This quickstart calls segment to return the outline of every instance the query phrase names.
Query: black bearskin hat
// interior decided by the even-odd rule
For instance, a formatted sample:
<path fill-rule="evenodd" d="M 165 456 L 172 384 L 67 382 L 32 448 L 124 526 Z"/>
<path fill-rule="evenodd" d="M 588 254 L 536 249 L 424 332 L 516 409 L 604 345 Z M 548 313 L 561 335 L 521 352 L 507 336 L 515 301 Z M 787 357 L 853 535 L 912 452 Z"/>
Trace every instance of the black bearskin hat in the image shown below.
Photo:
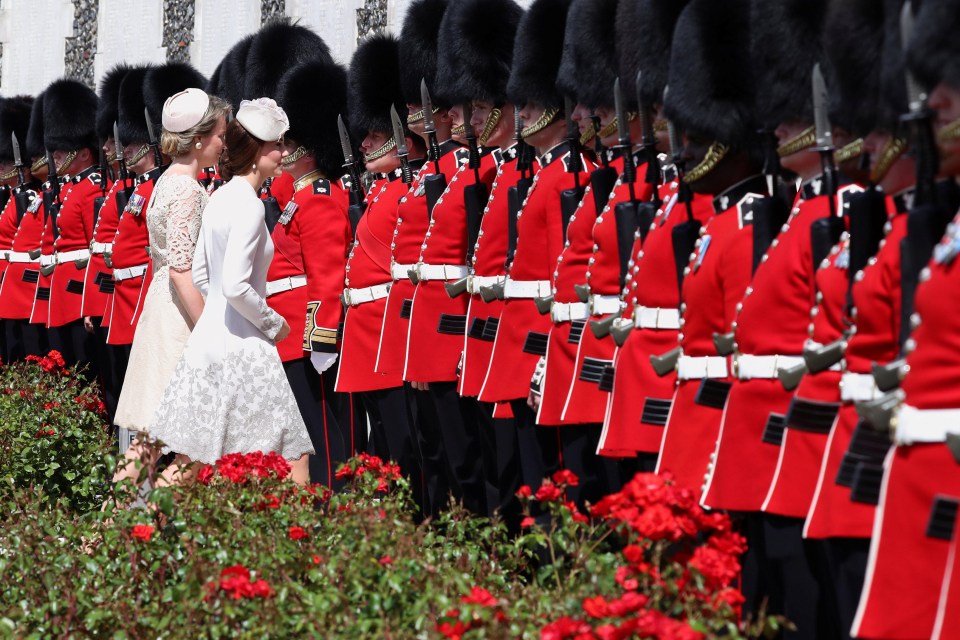
<path fill-rule="evenodd" d="M 372 35 L 360 44 L 354 53 L 349 67 L 348 86 L 348 96 L 350 124 L 357 131 L 366 135 L 366 131 L 392 132 L 392 124 L 390 120 L 390 105 L 395 106 L 398 114 L 406 114 L 406 108 L 400 84 L 400 70 L 399 41 L 393 36 L 386 33 Z"/>
<path fill-rule="evenodd" d="M 613 34 L 615 25 L 618 0 L 572 0 L 567 16 L 562 56 L 557 78 L 557 87 L 562 94 L 575 98 L 580 103 L 589 108 L 601 106 L 612 107 L 614 103 L 613 86 L 617 76 L 618 62 Z M 634 92 L 628 90 L 626 96 Z"/>
<path fill-rule="evenodd" d="M 571 0 L 535 0 L 521 19 L 515 42 L 512 68 L 507 90 L 511 102 L 521 106 L 529 102 L 533 102 L 549 108 L 562 108 L 564 101 L 556 86 L 556 79 L 562 56 L 566 19 Z"/>
<path fill-rule="evenodd" d="M 46 148 L 44 142 L 44 93 L 40 93 L 34 101 L 31 109 L 29 125 L 26 138 L 26 153 L 31 159 L 36 158 L 45 154 Z"/>
<path fill-rule="evenodd" d="M 105 140 L 113 137 L 113 125 L 118 119 L 118 98 L 121 84 L 123 79 L 132 67 L 124 62 L 116 65 L 106 73 L 100 82 L 98 108 L 96 120 L 96 127 L 97 135 L 100 140 Z"/>
<path fill-rule="evenodd" d="M 449 6 L 441 24 L 438 49 L 443 53 L 438 62 L 438 91 L 454 104 L 476 99 L 498 105 L 507 102 L 506 87 L 510 73 L 516 30 L 523 11 L 514 0 L 458 0 Z"/>
<path fill-rule="evenodd" d="M 662 104 L 663 92 L 668 80 L 670 54 L 674 30 L 678 19 L 689 0 L 624 0 L 617 5 L 616 42 L 619 55 L 619 71 L 623 87 L 634 87 L 638 72 L 642 72 L 640 89 L 645 103 L 649 105 Z M 635 91 L 627 91 L 631 104 L 635 103 Z"/>
<path fill-rule="evenodd" d="M 144 95 L 145 78 L 151 67 L 150 65 L 141 65 L 130 70 L 122 82 L 119 95 L 118 126 L 121 142 L 125 145 L 149 142 L 149 133 L 147 129 L 145 114 L 146 101 Z M 159 135 L 159 129 L 155 132 Z"/>
<path fill-rule="evenodd" d="M 823 61 L 821 41 L 828 1 L 824 0 L 753 0 L 751 18 L 751 46 L 757 87 L 758 115 L 764 128 L 771 131 L 781 123 L 792 122 L 813 123 L 812 82 L 812 69 L 815 64 Z"/>
<path fill-rule="evenodd" d="M 880 76 L 879 63 L 883 45 L 883 5 L 879 0 L 848 0 L 844 2 L 831 3 L 825 23 L 823 42 L 825 61 L 825 74 L 830 96 L 830 113 L 831 123 L 861 137 L 873 129 L 876 121 Z"/>
<path fill-rule="evenodd" d="M 237 109 L 244 93 L 243 89 L 247 55 L 255 34 L 249 34 L 237 42 L 225 55 L 211 76 L 206 89 L 207 93 L 221 97 Z"/>
<path fill-rule="evenodd" d="M 165 64 L 153 67 L 148 70 L 143 81 L 143 97 L 156 133 L 159 137 L 161 129 L 162 112 L 163 106 L 168 98 L 188 88 L 202 88 L 207 85 L 207 79 L 190 64 L 181 62 L 170 62 Z"/>
<path fill-rule="evenodd" d="M 45 148 L 51 150 L 76 150 L 84 148 L 99 150 L 99 145 L 96 133 L 96 119 L 98 100 L 94 91 L 79 81 L 70 79 L 61 79 L 50 84 L 44 92 L 43 110 L 44 126 L 44 140 Z"/>
<path fill-rule="evenodd" d="M 447 107 L 451 105 L 436 88 L 438 59 L 438 41 L 441 22 L 445 11 L 448 5 L 447 0 L 416 0 L 410 4 L 405 17 L 399 39 L 401 85 L 405 104 L 421 104 L 420 81 L 425 79 L 435 107 Z"/>
<path fill-rule="evenodd" d="M 931 89 L 942 80 L 955 89 L 960 89 L 960 9 L 960 0 L 925 0 L 921 5 L 914 24 L 914 32 L 907 49 L 908 63 L 919 80 Z"/>
<path fill-rule="evenodd" d="M 877 127 L 896 133 L 900 128 L 900 117 L 908 111 L 908 102 L 906 84 L 906 55 L 901 45 L 900 28 L 900 14 L 905 0 L 883 0 L 884 9 L 883 48 L 881 59 L 879 103 L 877 109 Z"/>
<path fill-rule="evenodd" d="M 280 78 L 283 73 L 298 64 L 315 61 L 329 63 L 333 62 L 328 46 L 319 35 L 305 26 L 293 23 L 289 19 L 285 18 L 267 24 L 255 34 L 246 57 L 246 68 L 242 70 L 243 76 L 243 90 L 242 99 L 255 99 L 261 97 L 275 97 Z"/>
<path fill-rule="evenodd" d="M 334 63 L 312 61 L 295 66 L 281 77 L 277 90 L 277 102 L 285 110 L 290 122 L 290 128 L 286 135 L 307 149 L 317 161 L 317 168 L 332 180 L 342 175 L 344 161 L 338 133 L 337 116 L 346 112 L 347 100 L 347 74 L 343 67 Z"/>
<path fill-rule="evenodd" d="M 13 162 L 14 156 L 11 134 L 15 134 L 21 149 L 21 153 L 26 154 L 25 145 L 30 122 L 31 111 L 34 101 L 32 96 L 22 95 L 0 100 L 0 161 Z M 24 154 L 22 159 L 28 166 L 30 160 Z"/>
<path fill-rule="evenodd" d="M 750 0 L 692 0 L 679 17 L 674 37 L 670 61 L 669 92 L 664 105 L 666 117 L 686 131 L 707 136 L 716 141 L 740 149 L 753 146 L 758 128 L 755 107 L 756 101 L 749 48 L 750 36 L 749 20 Z"/>

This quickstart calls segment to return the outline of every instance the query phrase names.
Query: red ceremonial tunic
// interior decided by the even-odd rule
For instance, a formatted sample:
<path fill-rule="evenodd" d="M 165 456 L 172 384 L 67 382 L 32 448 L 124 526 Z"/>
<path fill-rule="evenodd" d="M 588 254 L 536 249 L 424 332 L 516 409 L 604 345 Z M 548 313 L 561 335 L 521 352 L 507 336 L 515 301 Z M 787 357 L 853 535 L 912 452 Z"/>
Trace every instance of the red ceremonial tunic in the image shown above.
<path fill-rule="evenodd" d="M 139 196 L 143 198 L 143 207 L 138 211 L 129 205 L 119 215 L 118 225 L 112 248 L 111 261 L 115 274 L 118 269 L 145 268 L 144 274 L 120 280 L 116 278 L 110 316 L 110 328 L 107 339 L 107 344 L 120 345 L 132 344 L 134 333 L 142 311 L 144 298 L 152 280 L 152 262 L 149 252 L 149 233 L 147 223 L 148 206 L 156 183 L 167 167 L 158 167 L 136 178 L 137 184 L 130 199 Z"/>
<path fill-rule="evenodd" d="M 47 181 L 43 186 L 43 227 L 41 243 L 41 253 L 38 280 L 34 289 L 34 298 L 30 318 L 30 323 L 47 325 L 48 321 L 49 302 L 51 293 L 50 287 L 54 262 L 55 244 L 54 222 L 50 212 L 55 202 L 51 186 L 51 182 Z M 69 186 L 69 178 L 59 177 L 61 196 Z"/>
<path fill-rule="evenodd" d="M 10 246 L 11 251 L 28 257 L 28 262 L 12 262 L 7 266 L 0 290 L 0 318 L 25 320 L 30 318 L 34 303 L 38 280 L 40 276 L 38 259 L 30 259 L 31 256 L 39 257 L 44 229 L 44 208 L 42 202 L 42 195 L 38 193 L 39 183 L 35 182 L 25 186 L 31 196 L 31 204 L 24 213 Z"/>
<path fill-rule="evenodd" d="M 766 188 L 762 177 L 758 176 L 732 186 L 711 201 L 716 214 L 701 230 L 701 236 L 683 281 L 681 315 L 683 330 L 678 337 L 685 357 L 718 357 L 713 340 L 714 333 L 724 334 L 730 331 L 736 315 L 736 309 L 750 281 L 753 249 L 752 202 L 762 196 Z M 715 447 L 722 417 L 722 410 L 695 402 L 702 380 L 695 378 L 680 381 L 677 386 L 667 422 L 658 471 L 672 472 L 678 485 L 689 488 L 699 496 L 710 456 Z M 730 381 L 728 376 L 717 381 Z"/>
<path fill-rule="evenodd" d="M 474 278 L 504 278 L 506 274 L 506 262 L 509 240 L 509 189 L 516 186 L 521 176 L 517 168 L 517 147 L 513 146 L 503 151 L 495 150 L 492 154 L 501 156 L 502 160 L 498 167 L 482 221 L 479 236 L 475 245 L 472 265 Z M 493 345 L 504 302 L 496 299 L 485 302 L 475 286 L 473 291 L 468 291 L 469 301 L 463 351 L 463 359 L 458 387 L 459 395 L 474 397 L 478 396 L 488 369 Z"/>
<path fill-rule="evenodd" d="M 415 287 L 407 275 L 407 270 L 412 269 L 418 260 L 430 220 L 426 199 L 424 181 L 427 176 L 434 174 L 434 162 L 426 162 L 417 174 L 408 192 L 400 198 L 396 223 L 391 244 L 391 267 L 393 282 L 384 313 L 376 371 L 383 374 L 402 373 L 405 365 L 409 319 Z M 456 142 L 449 140 L 440 145 L 441 156 L 439 160 L 440 172 L 449 180 L 457 170 L 457 158 L 453 151 L 460 147 Z"/>
<path fill-rule="evenodd" d="M 85 272 L 83 296 L 81 306 L 81 314 L 85 317 L 103 317 L 111 303 L 113 285 L 112 269 L 106 266 L 104 254 L 111 249 L 119 221 L 116 201 L 114 196 L 121 183 L 116 181 L 111 184 L 97 213 L 91 244 L 91 256 Z M 107 317 L 100 327 L 109 326 Z"/>
<path fill-rule="evenodd" d="M 518 239 L 514 260 L 509 269 L 509 280 L 520 282 L 542 282 L 549 288 L 552 282 L 557 259 L 564 247 L 564 235 L 560 204 L 561 191 L 573 188 L 574 180 L 568 171 L 569 145 L 563 142 L 539 157 L 540 169 L 535 176 L 517 220 Z M 542 353 L 524 351 L 524 346 L 528 339 L 545 342 L 551 327 L 550 317 L 539 313 L 532 297 L 505 299 L 487 374 L 479 397 L 481 401 L 496 402 L 526 398 L 530 390 L 530 381 Z M 585 171 L 579 174 L 579 184 L 586 184 L 589 176 Z M 580 166 L 590 167 L 589 161 L 583 158 Z"/>
<path fill-rule="evenodd" d="M 651 366 L 650 355 L 658 356 L 677 347 L 679 330 L 667 327 L 640 328 L 636 323 L 625 343 L 615 352 L 613 392 L 608 397 L 600 454 L 619 457 L 632 457 L 638 452 L 659 453 L 665 431 L 664 424 L 654 424 L 655 418 L 647 411 L 649 423 L 644 422 L 644 409 L 649 404 L 670 405 L 676 388 L 676 372 L 660 377 Z M 678 202 L 677 183 L 673 181 L 666 189 L 667 201 L 653 223 L 642 246 L 639 236 L 634 242 L 633 265 L 626 277 L 623 318 L 632 321 L 636 307 L 677 311 L 680 303 L 680 288 L 673 245 L 673 231 L 676 226 L 687 221 L 689 217 L 686 205 Z M 690 211 L 694 219 L 705 225 L 715 214 L 711 196 L 694 194 L 690 203 Z"/>
<path fill-rule="evenodd" d="M 101 177 L 98 167 L 92 166 L 72 177 L 69 189 L 63 197 L 62 204 L 56 220 L 57 237 L 54 244 L 57 262 L 51 281 L 48 327 L 58 327 L 81 319 L 81 306 L 83 295 L 85 271 L 89 261 L 89 254 L 82 258 L 68 258 L 62 261 L 63 257 L 77 251 L 88 251 L 93 237 L 93 202 L 101 193 Z"/>
<path fill-rule="evenodd" d="M 444 284 L 461 278 L 421 279 L 415 288 L 408 331 L 404 379 L 417 382 L 456 381 L 463 351 L 467 310 L 469 299 L 463 295 L 451 298 L 445 290 Z M 466 258 L 468 237 L 466 208 L 464 198 L 466 188 L 477 183 L 477 176 L 488 194 L 496 174 L 497 162 L 495 155 L 488 152 L 482 158 L 478 173 L 468 167 L 469 149 L 459 149 L 455 151 L 459 168 L 453 176 L 448 178 L 447 188 L 434 208 L 428 228 L 422 241 L 417 268 L 421 269 L 436 266 L 466 267 Z"/>
<path fill-rule="evenodd" d="M 392 284 L 391 271 L 391 242 L 396 224 L 399 199 L 409 190 L 399 177 L 399 172 L 395 172 L 386 180 L 378 181 L 367 193 L 367 208 L 357 226 L 356 237 L 349 254 L 344 285 L 351 290 Z M 336 390 L 340 392 L 362 392 L 402 386 L 401 372 L 379 373 L 375 369 L 387 297 L 382 297 L 374 300 L 354 303 L 347 299 Z"/>
<path fill-rule="evenodd" d="M 739 361 L 746 355 L 763 356 L 800 356 L 806 341 L 811 309 L 815 302 L 815 267 L 812 256 L 811 227 L 813 222 L 830 215 L 829 200 L 806 188 L 801 191 L 787 221 L 765 254 L 737 311 L 735 329 Z M 761 510 L 776 469 L 782 445 L 766 442 L 763 437 L 773 416 L 785 417 L 794 392 L 785 390 L 777 377 L 745 378 L 741 370 L 741 377 L 735 380 L 726 404 L 713 467 L 708 477 L 704 503 L 714 508 L 747 511 Z M 811 476 L 816 473 L 816 467 L 810 467 Z"/>
<path fill-rule="evenodd" d="M 15 200 L 11 193 L 12 191 L 9 186 L 3 185 L 1 188 L 8 192 L 8 198 L 0 214 L 0 285 L 8 265 L 7 261 L 5 257 L 5 252 L 11 249 L 14 238 L 16 234 L 19 223 Z"/>

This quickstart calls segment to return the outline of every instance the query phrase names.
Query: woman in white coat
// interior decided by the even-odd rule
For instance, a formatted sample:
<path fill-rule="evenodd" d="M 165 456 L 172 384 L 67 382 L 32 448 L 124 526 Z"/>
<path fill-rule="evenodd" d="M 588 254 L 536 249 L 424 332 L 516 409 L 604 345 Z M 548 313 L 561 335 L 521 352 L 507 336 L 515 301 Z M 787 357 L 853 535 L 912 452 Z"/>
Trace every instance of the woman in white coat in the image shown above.
<path fill-rule="evenodd" d="M 291 331 L 285 320 L 265 303 L 266 274 L 275 250 L 264 221 L 264 207 L 257 194 L 263 181 L 280 173 L 284 152 L 283 135 L 289 126 L 286 114 L 269 98 L 243 102 L 226 132 L 227 156 L 220 169 L 229 182 L 214 193 L 206 207 L 193 262 L 193 282 L 206 299 L 203 310 L 150 426 L 150 435 L 163 442 L 164 450 L 178 453 L 175 469 L 188 462 L 212 463 L 228 453 L 275 452 L 294 462 L 294 480 L 306 482 L 306 455 L 315 452 L 274 345 Z"/>

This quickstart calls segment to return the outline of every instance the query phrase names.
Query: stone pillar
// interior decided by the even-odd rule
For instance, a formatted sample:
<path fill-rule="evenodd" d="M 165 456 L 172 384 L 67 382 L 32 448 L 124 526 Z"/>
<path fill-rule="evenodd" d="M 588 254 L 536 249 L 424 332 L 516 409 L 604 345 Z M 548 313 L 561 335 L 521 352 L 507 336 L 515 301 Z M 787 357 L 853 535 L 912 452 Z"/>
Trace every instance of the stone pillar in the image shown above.
<path fill-rule="evenodd" d="M 97 37 L 97 53 L 94 63 L 95 76 L 97 81 L 108 71 L 118 63 L 123 62 L 128 64 L 151 63 L 163 63 L 166 58 L 166 50 L 162 44 L 163 8 L 163 0 L 140 0 L 135 4 L 131 4 L 130 0 L 100 0 Z"/>
<path fill-rule="evenodd" d="M 0 43 L 2 47 L 2 61 L 0 65 L 0 93 L 6 96 L 21 94 L 35 95 L 41 91 L 52 81 L 62 76 L 65 68 L 65 39 L 73 34 L 74 6 L 70 0 L 32 0 L 28 2 L 3 2 L 0 6 Z M 42 19 L 43 29 L 37 29 Z"/>
<path fill-rule="evenodd" d="M 194 38 L 189 47 L 191 62 L 204 74 L 209 76 L 232 46 L 244 36 L 258 30 L 261 25 L 261 11 L 260 2 L 252 1 L 237 2 L 237 0 L 195 0 L 195 11 Z"/>

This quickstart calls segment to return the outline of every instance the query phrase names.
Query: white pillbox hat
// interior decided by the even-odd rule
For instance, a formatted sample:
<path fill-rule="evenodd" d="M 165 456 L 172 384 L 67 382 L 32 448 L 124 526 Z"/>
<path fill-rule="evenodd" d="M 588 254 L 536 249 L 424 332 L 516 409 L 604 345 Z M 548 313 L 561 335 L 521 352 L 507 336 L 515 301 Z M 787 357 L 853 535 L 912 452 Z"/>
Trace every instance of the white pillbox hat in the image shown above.
<path fill-rule="evenodd" d="M 190 129 L 198 124 L 203 118 L 209 106 L 209 96 L 202 90 L 195 88 L 189 88 L 168 98 L 164 103 L 161 122 L 164 129 L 172 133 L 181 133 Z"/>
<path fill-rule="evenodd" d="M 246 131 L 259 140 L 268 142 L 279 141 L 289 128 L 289 119 L 283 109 L 271 98 L 259 98 L 255 100 L 242 100 L 236 115 L 237 121 L 243 126 Z"/>

